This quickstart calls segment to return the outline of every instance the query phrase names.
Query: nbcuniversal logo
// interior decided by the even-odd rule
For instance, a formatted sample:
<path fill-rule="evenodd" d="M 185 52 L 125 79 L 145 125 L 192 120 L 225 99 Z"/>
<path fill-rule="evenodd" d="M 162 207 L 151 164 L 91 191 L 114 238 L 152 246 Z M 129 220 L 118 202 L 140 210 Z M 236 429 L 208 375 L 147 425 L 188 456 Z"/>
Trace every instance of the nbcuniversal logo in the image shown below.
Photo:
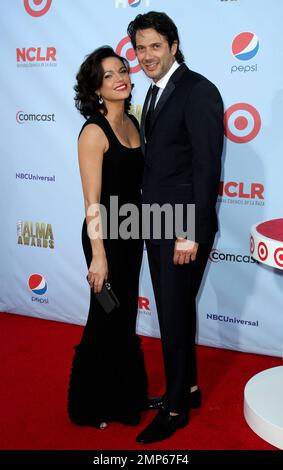
<path fill-rule="evenodd" d="M 34 67 L 39 66 L 57 66 L 57 57 L 56 59 L 57 52 L 56 48 L 52 46 L 46 47 L 28 47 L 16 48 L 16 59 L 18 67 L 25 67 L 32 66 Z"/>

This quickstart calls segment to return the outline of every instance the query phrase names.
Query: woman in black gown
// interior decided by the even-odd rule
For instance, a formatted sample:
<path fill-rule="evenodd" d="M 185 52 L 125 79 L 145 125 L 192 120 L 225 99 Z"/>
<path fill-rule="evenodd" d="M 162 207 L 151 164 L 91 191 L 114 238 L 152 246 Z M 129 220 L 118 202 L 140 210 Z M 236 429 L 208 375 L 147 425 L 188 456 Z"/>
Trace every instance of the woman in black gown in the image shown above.
<path fill-rule="evenodd" d="M 78 151 L 86 214 L 82 232 L 82 242 L 88 268 L 88 281 L 91 288 L 89 313 L 80 344 L 76 346 L 69 386 L 68 403 L 68 411 L 71 421 L 76 424 L 93 426 L 103 429 L 109 421 L 117 421 L 131 426 L 139 423 L 141 409 L 145 408 L 147 393 L 147 381 L 140 341 L 135 332 L 138 303 L 139 274 L 142 260 L 143 242 L 141 237 L 125 239 L 119 235 L 116 239 L 109 237 L 109 233 L 103 233 L 104 239 L 99 238 L 93 239 L 90 229 L 94 220 L 92 208 L 98 203 L 103 204 L 107 211 L 108 228 L 112 217 L 117 217 L 117 213 L 110 213 L 110 197 L 118 197 L 118 209 L 127 202 L 141 208 L 141 189 L 143 169 L 143 158 L 141 152 L 137 120 L 128 113 L 131 91 L 128 62 L 119 56 L 109 46 L 104 46 L 91 53 L 81 66 L 77 75 L 76 94 L 76 107 L 86 119 L 79 136 Z M 93 291 L 100 293 L 103 283 L 107 278 L 120 302 L 120 307 L 108 314 L 100 306 Z M 118 222 L 122 221 L 124 217 L 119 217 Z"/>

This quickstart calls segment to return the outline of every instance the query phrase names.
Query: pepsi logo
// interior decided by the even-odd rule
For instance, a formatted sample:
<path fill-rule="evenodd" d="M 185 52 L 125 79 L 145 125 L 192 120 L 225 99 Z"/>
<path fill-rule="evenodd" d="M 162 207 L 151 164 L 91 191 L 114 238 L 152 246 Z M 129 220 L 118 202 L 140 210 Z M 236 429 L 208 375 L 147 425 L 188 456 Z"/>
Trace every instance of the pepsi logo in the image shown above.
<path fill-rule="evenodd" d="M 232 43 L 232 52 L 235 58 L 242 61 L 246 61 L 252 59 L 257 53 L 259 49 L 259 42 L 258 38 L 254 33 L 250 32 L 240 32 L 234 39 Z"/>
<path fill-rule="evenodd" d="M 261 126 L 261 120 L 260 115 L 256 108 L 251 105 L 247 103 L 238 103 L 229 107 L 226 111 L 224 115 L 224 128 L 226 137 L 230 140 L 236 143 L 245 143 L 250 141 L 254 139 L 258 134 L 260 130 Z"/>
<path fill-rule="evenodd" d="M 149 6 L 151 0 L 115 0 L 115 8 L 125 8 L 128 6 L 134 8 L 136 8 L 140 6 L 141 4 L 146 7 L 150 7 Z"/>
<path fill-rule="evenodd" d="M 135 51 L 128 36 L 126 36 L 120 40 L 116 48 L 116 53 L 121 56 L 126 58 L 129 62 L 130 66 L 130 73 L 135 73 L 140 72 L 141 68 L 136 57 Z"/>
<path fill-rule="evenodd" d="M 49 11 L 52 1 L 53 0 L 24 0 L 24 7 L 28 14 L 34 17 L 39 17 L 44 15 Z"/>
<path fill-rule="evenodd" d="M 45 294 L 47 290 L 47 283 L 45 279 L 42 275 L 38 274 L 31 274 L 28 280 L 28 286 L 31 291 L 35 294 L 40 296 Z"/>
<path fill-rule="evenodd" d="M 129 6 L 134 7 L 138 7 L 140 5 L 141 1 L 142 0 L 128 0 L 128 2 Z"/>

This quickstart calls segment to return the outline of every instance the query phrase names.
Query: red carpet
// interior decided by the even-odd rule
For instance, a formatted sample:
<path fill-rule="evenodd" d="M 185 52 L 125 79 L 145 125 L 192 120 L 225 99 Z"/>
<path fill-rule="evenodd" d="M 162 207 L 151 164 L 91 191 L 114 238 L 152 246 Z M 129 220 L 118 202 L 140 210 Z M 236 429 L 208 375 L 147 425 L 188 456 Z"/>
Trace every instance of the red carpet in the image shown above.
<path fill-rule="evenodd" d="M 47 450 L 64 449 L 120 450 L 127 449 L 171 449 L 204 450 L 208 449 L 253 450 L 275 449 L 256 435 L 247 425 L 243 416 L 243 391 L 246 383 L 254 374 L 267 368 L 282 365 L 281 359 L 198 346 L 199 372 L 199 383 L 203 391 L 204 401 L 201 410 L 192 410 L 190 425 L 179 431 L 169 439 L 159 444 L 153 444 L 146 447 L 138 445 L 135 441 L 135 436 L 154 417 L 154 412 L 145 412 L 141 424 L 135 428 L 112 423 L 105 431 L 74 426 L 69 422 L 66 411 L 66 400 L 69 374 L 73 353 L 73 347 L 80 339 L 82 327 L 10 314 L 0 313 L 0 336 L 1 352 L 0 371 L 1 375 L 0 388 L 0 450 L 27 449 L 43 449 Z M 148 371 L 151 391 L 153 395 L 163 392 L 163 384 L 160 340 L 143 337 L 143 343 Z"/>

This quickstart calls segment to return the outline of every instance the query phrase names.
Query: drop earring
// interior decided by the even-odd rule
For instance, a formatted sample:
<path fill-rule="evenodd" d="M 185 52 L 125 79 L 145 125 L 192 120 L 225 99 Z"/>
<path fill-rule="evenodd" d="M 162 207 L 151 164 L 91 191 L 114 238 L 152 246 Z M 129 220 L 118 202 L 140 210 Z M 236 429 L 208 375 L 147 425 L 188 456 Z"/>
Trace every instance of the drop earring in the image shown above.
<path fill-rule="evenodd" d="M 103 104 L 103 98 L 100 94 L 99 98 L 98 102 L 99 100 L 99 104 Z"/>

